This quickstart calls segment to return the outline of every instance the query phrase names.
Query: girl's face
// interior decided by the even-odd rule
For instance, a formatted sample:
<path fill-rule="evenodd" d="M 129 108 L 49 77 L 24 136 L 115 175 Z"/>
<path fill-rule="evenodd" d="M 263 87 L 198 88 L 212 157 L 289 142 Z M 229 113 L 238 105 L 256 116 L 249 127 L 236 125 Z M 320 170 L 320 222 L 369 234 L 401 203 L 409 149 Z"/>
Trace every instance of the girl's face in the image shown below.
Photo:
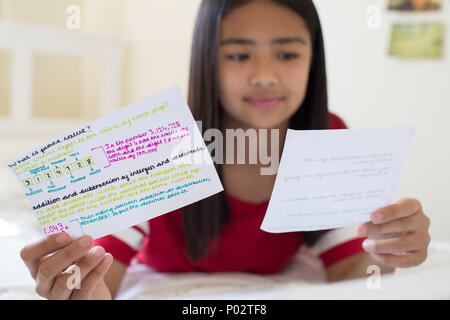
<path fill-rule="evenodd" d="M 305 98 L 312 55 L 312 45 L 309 31 L 303 19 L 295 12 L 285 7 L 270 1 L 258 0 L 239 7 L 233 10 L 224 17 L 221 24 L 220 37 L 221 42 L 218 53 L 218 67 L 220 94 L 220 100 L 225 112 L 225 118 L 242 127 L 263 128 L 275 128 L 287 123 L 289 119 L 297 110 Z"/>

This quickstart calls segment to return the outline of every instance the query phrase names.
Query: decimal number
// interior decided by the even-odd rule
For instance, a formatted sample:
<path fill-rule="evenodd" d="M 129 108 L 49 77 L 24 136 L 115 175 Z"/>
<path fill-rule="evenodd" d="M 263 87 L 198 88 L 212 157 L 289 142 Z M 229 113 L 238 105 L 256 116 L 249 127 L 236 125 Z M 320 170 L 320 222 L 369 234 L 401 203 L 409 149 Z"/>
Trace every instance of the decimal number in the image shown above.
<path fill-rule="evenodd" d="M 170 123 L 166 126 L 156 127 L 154 130 L 157 132 L 155 133 L 159 133 L 167 131 L 181 127 L 181 125 L 179 121 L 175 121 L 177 122 Z M 154 133 L 153 130 L 149 129 L 150 133 L 152 134 Z"/>
<path fill-rule="evenodd" d="M 50 234 L 58 232 L 63 232 L 68 229 L 68 227 L 63 225 L 62 223 L 58 223 L 54 225 L 49 225 L 44 227 L 44 229 L 43 229 L 45 234 Z"/>

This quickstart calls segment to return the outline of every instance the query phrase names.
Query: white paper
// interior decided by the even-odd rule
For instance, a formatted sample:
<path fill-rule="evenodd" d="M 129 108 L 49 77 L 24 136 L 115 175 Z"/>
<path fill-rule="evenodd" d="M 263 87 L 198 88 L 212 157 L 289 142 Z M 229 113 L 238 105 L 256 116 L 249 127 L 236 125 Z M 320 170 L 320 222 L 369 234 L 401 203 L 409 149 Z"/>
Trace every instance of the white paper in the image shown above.
<path fill-rule="evenodd" d="M 275 233 L 330 229 L 354 225 L 370 221 L 370 216 L 373 211 L 392 203 L 401 172 L 414 137 L 417 131 L 416 127 L 394 127 L 390 128 L 322 130 L 288 130 L 276 179 L 265 217 L 261 226 L 262 230 Z"/>
<path fill-rule="evenodd" d="M 60 232 L 66 232 L 75 237 L 86 233 L 96 238 L 111 234 L 195 202 L 220 192 L 223 188 L 197 125 L 178 87 L 174 86 L 164 91 L 120 109 L 95 121 L 91 124 L 55 139 L 8 164 L 21 183 L 44 235 Z"/>

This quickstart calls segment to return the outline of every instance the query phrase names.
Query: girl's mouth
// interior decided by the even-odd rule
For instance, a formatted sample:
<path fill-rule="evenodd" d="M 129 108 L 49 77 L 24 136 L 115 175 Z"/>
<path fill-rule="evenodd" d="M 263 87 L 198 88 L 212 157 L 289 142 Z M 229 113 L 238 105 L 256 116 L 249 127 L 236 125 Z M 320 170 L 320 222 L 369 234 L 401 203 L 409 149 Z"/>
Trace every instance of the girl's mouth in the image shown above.
<path fill-rule="evenodd" d="M 284 97 L 247 97 L 243 99 L 245 100 L 244 101 L 256 108 L 265 108 L 263 109 L 271 108 L 277 105 L 277 104 L 285 99 Z"/>

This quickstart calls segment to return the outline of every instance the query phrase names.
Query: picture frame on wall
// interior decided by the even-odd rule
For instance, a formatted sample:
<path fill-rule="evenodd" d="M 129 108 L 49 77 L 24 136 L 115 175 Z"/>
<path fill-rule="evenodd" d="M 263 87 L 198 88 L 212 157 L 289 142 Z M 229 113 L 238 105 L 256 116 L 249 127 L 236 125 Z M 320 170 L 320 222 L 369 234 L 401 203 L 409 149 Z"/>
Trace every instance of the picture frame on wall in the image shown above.
<path fill-rule="evenodd" d="M 405 59 L 442 59 L 444 54 L 445 23 L 439 22 L 423 22 L 421 23 L 395 23 L 392 27 L 390 44 L 389 49 L 389 55 Z"/>
<path fill-rule="evenodd" d="M 389 0 L 388 5 L 388 10 L 404 11 L 408 12 L 427 11 L 442 11 L 442 0 Z"/>

